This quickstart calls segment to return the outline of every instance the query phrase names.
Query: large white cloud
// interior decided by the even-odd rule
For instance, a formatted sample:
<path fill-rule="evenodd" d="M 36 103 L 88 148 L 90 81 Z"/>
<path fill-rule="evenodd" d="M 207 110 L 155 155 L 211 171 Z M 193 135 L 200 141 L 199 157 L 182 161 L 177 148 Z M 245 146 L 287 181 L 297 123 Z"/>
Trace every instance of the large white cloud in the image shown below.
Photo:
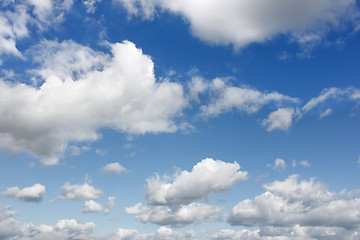
<path fill-rule="evenodd" d="M 42 159 L 43 163 L 49 165 L 57 164 L 64 152 L 69 142 L 93 141 L 100 137 L 97 131 L 99 128 L 108 127 L 131 134 L 137 134 L 167 132 L 173 132 L 178 129 L 173 119 L 179 114 L 186 104 L 181 84 L 165 81 L 161 82 L 156 81 L 154 74 L 154 65 L 150 57 L 146 55 L 132 43 L 126 42 L 111 45 L 111 55 L 95 52 L 89 48 L 68 41 L 62 43 L 48 42 L 44 44 L 44 53 L 48 53 L 45 57 L 40 54 L 37 60 L 43 65 L 35 71 L 45 80 L 38 88 L 25 84 L 15 84 L 0 80 L 0 116 L 0 148 L 17 152 L 22 151 L 27 151 Z"/>
<path fill-rule="evenodd" d="M 157 205 L 186 204 L 199 199 L 207 197 L 211 193 L 218 193 L 226 191 L 233 187 L 237 183 L 247 179 L 247 172 L 240 171 L 240 165 L 236 162 L 230 163 L 219 160 L 214 160 L 210 158 L 206 158 L 194 166 L 191 172 L 185 170 L 175 175 L 171 178 L 167 177 L 161 178 L 157 175 L 147 179 L 147 183 L 145 187 L 146 195 L 148 204 Z"/>
<path fill-rule="evenodd" d="M 128 214 L 134 215 L 136 219 L 143 223 L 147 223 L 149 222 L 161 225 L 170 225 L 174 227 L 182 227 L 194 223 L 210 222 L 218 220 L 223 220 L 224 214 L 221 207 L 214 206 L 206 204 L 198 203 L 191 203 L 186 205 L 172 206 L 143 206 L 140 202 L 134 206 L 126 208 L 125 211 Z"/>
<path fill-rule="evenodd" d="M 171 225 L 175 227 L 180 227 L 194 223 L 200 223 L 206 221 L 213 221 L 222 220 L 225 215 L 220 207 L 202 203 L 194 202 L 198 200 L 205 198 L 212 193 L 220 193 L 228 190 L 238 183 L 247 179 L 247 172 L 240 171 L 240 166 L 237 162 L 231 163 L 206 158 L 194 166 L 191 172 L 184 170 L 179 172 L 173 176 L 165 176 L 161 178 L 157 175 L 146 180 L 147 182 L 145 189 L 148 206 L 143 206 L 140 202 L 134 206 L 126 208 L 126 213 L 134 215 L 136 219 L 144 223 L 149 222 L 164 225 Z"/>
<path fill-rule="evenodd" d="M 83 185 L 75 184 L 73 185 L 68 182 L 66 182 L 62 187 L 62 195 L 57 198 L 65 200 L 69 199 L 74 200 L 87 199 L 91 199 L 98 198 L 103 195 L 103 192 L 99 189 L 97 189 L 85 182 Z"/>
<path fill-rule="evenodd" d="M 350 193 L 344 192 L 337 193 L 328 191 L 325 185 L 317 182 L 313 179 L 299 181 L 299 176 L 295 175 L 291 175 L 285 181 L 277 181 L 264 185 L 266 192 L 252 199 L 247 199 L 240 202 L 234 207 L 228 221 L 233 225 L 282 227 L 289 228 L 297 225 L 314 228 L 319 227 L 335 228 L 345 230 L 351 233 L 355 233 L 360 226 L 360 199 Z"/>
<path fill-rule="evenodd" d="M 198 0 L 119 0 L 127 10 L 130 15 L 141 15 L 145 18 L 152 18 L 156 13 L 156 9 L 160 9 L 181 16 L 185 21 L 189 23 L 193 34 L 206 42 L 225 45 L 232 44 L 237 48 L 243 47 L 253 43 L 259 43 L 264 42 L 282 34 L 290 36 L 301 44 L 312 44 L 319 41 L 323 35 L 331 29 L 335 29 L 339 27 L 344 20 L 354 20 L 357 14 L 353 14 L 355 10 L 355 0 L 319 0 L 315 2 L 311 0 L 271 0 L 267 1 L 257 0 L 230 0 L 226 1 L 218 0 L 210 0 L 206 1 Z"/>
<path fill-rule="evenodd" d="M 19 189 L 19 187 L 11 187 L 6 189 L 6 191 L 2 192 L 2 195 L 6 197 L 11 197 L 15 199 L 20 201 L 31 202 L 40 202 L 43 198 L 45 194 L 45 186 L 38 183 L 37 183 L 33 185 L 34 186 L 23 188 L 24 189 Z"/>

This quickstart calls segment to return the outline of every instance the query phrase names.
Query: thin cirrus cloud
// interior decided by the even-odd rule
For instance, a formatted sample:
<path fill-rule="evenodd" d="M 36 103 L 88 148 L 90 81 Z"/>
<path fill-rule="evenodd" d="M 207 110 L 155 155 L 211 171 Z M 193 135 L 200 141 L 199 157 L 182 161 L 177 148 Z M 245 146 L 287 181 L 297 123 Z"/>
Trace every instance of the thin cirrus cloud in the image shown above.
<path fill-rule="evenodd" d="M 207 1 L 195 0 L 118 0 L 127 11 L 129 15 L 141 16 L 146 19 L 152 19 L 156 14 L 158 9 L 179 15 L 189 24 L 193 35 L 209 43 L 215 44 L 226 45 L 232 44 L 237 49 L 245 47 L 253 43 L 262 43 L 281 35 L 290 36 L 291 41 L 296 41 L 301 45 L 306 45 L 307 48 L 317 44 L 325 34 L 332 30 L 338 30 L 342 24 L 350 22 L 350 26 L 355 28 L 356 20 L 355 8 L 356 0 L 322 0 L 314 2 L 310 0 L 294 1 L 283 0 L 279 1 L 243 0 L 244 1 L 233 0 L 228 1 L 214 0 Z"/>
<path fill-rule="evenodd" d="M 6 191 L 2 192 L 2 195 L 6 197 L 10 197 L 15 199 L 16 200 L 26 202 L 41 202 L 44 197 L 46 191 L 46 187 L 45 186 L 38 183 L 37 183 L 33 185 L 34 186 L 23 188 L 24 189 L 19 189 L 19 187 L 11 187 L 6 189 Z"/>
<path fill-rule="evenodd" d="M 145 187 L 147 206 L 140 203 L 125 209 L 126 213 L 134 215 L 136 219 L 144 223 L 149 222 L 164 225 L 170 225 L 176 227 L 182 227 L 189 224 L 210 221 L 223 220 L 225 216 L 221 207 L 195 202 L 197 200 L 205 198 L 212 193 L 220 193 L 228 190 L 238 183 L 247 179 L 247 172 L 240 171 L 240 166 L 237 162 L 231 163 L 211 159 L 207 158 L 196 164 L 193 168 L 191 172 L 185 170 L 180 172 L 172 177 L 166 176 L 162 178 L 156 175 L 147 179 L 147 183 Z"/>
<path fill-rule="evenodd" d="M 44 42 L 43 51 L 47 57 L 40 55 L 37 60 L 42 66 L 34 70 L 34 74 L 41 77 L 43 81 L 39 88 L 24 84 L 15 84 L 0 80 L 0 95 L 2 99 L 0 106 L 0 148 L 16 152 L 27 151 L 40 158 L 43 164 L 48 165 L 58 164 L 70 142 L 94 141 L 100 138 L 97 129 L 107 127 L 130 134 L 137 134 L 167 132 L 175 132 L 178 128 L 174 120 L 187 104 L 183 94 L 183 87 L 179 84 L 165 81 L 160 83 L 156 81 L 154 74 L 154 65 L 150 57 L 146 55 L 132 43 L 127 41 L 110 45 L 112 55 L 105 55 L 70 41 L 66 41 L 62 43 L 52 42 Z M 50 57 L 54 56 L 53 60 L 45 61 Z M 70 50 L 73 54 L 67 54 Z"/>

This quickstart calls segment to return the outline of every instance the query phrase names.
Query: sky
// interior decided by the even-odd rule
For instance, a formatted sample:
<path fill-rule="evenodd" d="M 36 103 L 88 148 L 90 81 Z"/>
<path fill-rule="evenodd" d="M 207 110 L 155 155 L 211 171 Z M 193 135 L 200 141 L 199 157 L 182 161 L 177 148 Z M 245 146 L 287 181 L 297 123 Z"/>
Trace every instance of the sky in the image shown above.
<path fill-rule="evenodd" d="M 0 240 L 142 240 L 164 240 L 169 239 L 216 240 L 360 239 L 360 78 L 360 2 L 356 0 L 207 0 L 2 0 L 0 8 Z"/>

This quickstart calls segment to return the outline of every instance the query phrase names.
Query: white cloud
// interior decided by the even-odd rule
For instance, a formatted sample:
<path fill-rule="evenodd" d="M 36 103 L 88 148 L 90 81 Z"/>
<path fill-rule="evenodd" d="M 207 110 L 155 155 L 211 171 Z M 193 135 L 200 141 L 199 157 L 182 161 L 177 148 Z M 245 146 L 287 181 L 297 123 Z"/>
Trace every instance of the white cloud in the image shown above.
<path fill-rule="evenodd" d="M 75 184 L 73 185 L 68 182 L 66 182 L 62 187 L 62 195 L 57 198 L 60 199 L 64 199 L 62 200 L 70 199 L 74 200 L 87 199 L 99 198 L 103 193 L 101 190 L 97 189 L 85 182 L 85 183 L 81 185 Z"/>
<path fill-rule="evenodd" d="M 191 203 L 187 205 L 175 206 L 143 206 L 140 202 L 134 206 L 125 208 L 125 212 L 128 214 L 135 215 L 135 218 L 141 222 L 145 223 L 149 222 L 162 225 L 170 225 L 174 227 L 182 227 L 194 223 L 209 222 L 223 219 L 224 215 L 222 212 L 222 208 L 205 204 L 199 203 Z"/>
<path fill-rule="evenodd" d="M 306 0 L 299 1 L 277 0 L 264 1 L 258 0 L 232 0 L 228 1 L 214 0 L 207 1 L 195 0 L 117 0 L 121 2 L 130 15 L 141 15 L 145 18 L 152 19 L 156 13 L 156 9 L 160 9 L 181 16 L 185 22 L 189 23 L 193 34 L 203 40 L 210 43 L 224 45 L 233 44 L 235 48 L 241 48 L 253 43 L 262 43 L 280 35 L 286 35 L 298 40 L 300 44 L 308 43 L 312 46 L 314 38 L 308 36 L 319 36 L 320 38 L 333 29 L 340 29 L 341 23 L 348 21 L 354 21 L 356 14 L 352 13 L 356 11 L 355 0 L 322 0 L 318 1 Z"/>
<path fill-rule="evenodd" d="M 0 149 L 10 150 L 16 152 L 27 151 L 40 158 L 45 165 L 56 165 L 70 142 L 77 142 L 92 141 L 100 139 L 97 129 L 107 127 L 131 134 L 139 134 L 165 132 L 175 132 L 178 128 L 173 119 L 181 113 L 187 102 L 183 95 L 183 89 L 180 84 L 168 82 L 157 82 L 154 75 L 154 65 L 149 56 L 145 55 L 130 42 L 111 44 L 112 55 L 95 52 L 89 48 L 69 41 L 58 44 L 54 42 L 45 42 L 42 52 L 46 57 L 40 54 L 37 60 L 42 66 L 36 71 L 44 80 L 40 87 L 35 87 L 20 83 L 16 84 L 0 80 L 0 95 L 2 99 L 0 107 Z"/>
<path fill-rule="evenodd" d="M 88 13 L 95 13 L 96 9 L 96 6 L 95 6 L 97 2 L 101 2 L 103 0 L 83 0 L 83 4 L 84 4 L 86 8 Z"/>
<path fill-rule="evenodd" d="M 38 183 L 37 183 L 33 185 L 33 186 L 21 189 L 20 190 L 17 186 L 15 187 L 11 187 L 6 189 L 6 191 L 2 192 L 2 195 L 6 197 L 11 197 L 15 199 L 15 200 L 29 202 L 40 202 L 44 198 L 45 192 L 45 186 Z"/>
<path fill-rule="evenodd" d="M 22 57 L 22 53 L 18 49 L 16 45 L 17 41 L 26 37 L 29 36 L 29 25 L 34 26 L 37 31 L 41 31 L 62 21 L 63 19 L 64 12 L 71 8 L 73 1 L 69 0 L 56 2 L 49 0 L 29 0 L 25 1 L 8 1 L 2 4 L 4 7 L 0 13 L 0 55 L 7 54 L 13 55 L 18 57 Z M 1 64 L 1 57 L 0 62 Z"/>
<path fill-rule="evenodd" d="M 319 118 L 321 119 L 328 116 L 332 113 L 332 110 L 333 109 L 329 108 L 327 109 L 320 114 Z"/>
<path fill-rule="evenodd" d="M 211 193 L 218 193 L 226 191 L 233 187 L 237 183 L 247 179 L 247 172 L 240 171 L 240 165 L 236 162 L 232 163 L 224 162 L 220 160 L 214 160 L 210 158 L 206 158 L 194 166 L 191 172 L 185 170 L 180 172 L 172 177 L 166 177 L 161 178 L 157 175 L 147 179 L 147 183 L 145 187 L 147 202 L 150 204 L 162 205 L 169 204 L 187 204 L 195 200 L 207 197 Z"/>
<path fill-rule="evenodd" d="M 111 196 L 107 198 L 109 199 L 108 200 L 107 205 L 104 211 L 105 214 L 109 214 L 110 210 L 114 207 L 115 203 L 116 196 L 115 198 L 115 196 Z"/>
<path fill-rule="evenodd" d="M 279 108 L 279 109 L 269 114 L 268 118 L 263 120 L 262 124 L 267 127 L 267 131 L 272 131 L 276 129 L 283 130 L 288 130 L 292 124 L 293 116 L 295 112 L 296 111 L 292 108 Z"/>
<path fill-rule="evenodd" d="M 96 148 L 95 153 L 100 156 L 104 156 L 108 153 L 107 152 L 106 150 L 97 149 Z"/>
<path fill-rule="evenodd" d="M 304 160 L 302 162 L 301 160 L 299 164 L 304 167 L 310 167 L 311 165 L 308 161 Z"/>
<path fill-rule="evenodd" d="M 198 239 L 194 231 L 178 232 L 166 227 L 163 227 L 163 226 L 158 229 L 156 233 L 142 234 L 140 234 L 137 230 L 133 229 L 119 229 L 115 237 L 114 235 L 114 240 L 186 240 L 196 240 Z"/>
<path fill-rule="evenodd" d="M 256 112 L 260 110 L 263 106 L 270 103 L 274 103 L 279 104 L 283 102 L 298 102 L 298 99 L 292 98 L 288 96 L 278 93 L 279 92 L 264 93 L 257 90 L 246 87 L 235 87 L 230 85 L 226 83 L 224 79 L 217 78 L 212 81 L 210 88 L 212 95 L 212 101 L 210 104 L 201 107 L 202 115 L 207 116 L 216 116 L 222 113 L 235 109 L 251 114 Z"/>
<path fill-rule="evenodd" d="M 81 211 L 84 213 L 97 213 L 101 211 L 102 211 L 103 207 L 98 203 L 92 200 L 88 200 L 90 201 L 85 201 L 83 210 Z"/>
<path fill-rule="evenodd" d="M 344 191 L 339 193 L 329 192 L 324 184 L 316 182 L 314 178 L 307 180 L 298 181 L 298 175 L 292 175 L 283 181 L 277 181 L 264 185 L 266 192 L 252 199 L 247 199 L 240 202 L 233 208 L 229 221 L 233 225 L 257 226 L 262 227 L 268 226 L 273 227 L 282 227 L 286 228 L 293 227 L 297 225 L 315 228 L 319 227 L 343 229 L 349 232 L 355 233 L 360 226 L 360 218 L 358 217 L 360 213 L 360 199 L 355 197 L 354 194 L 348 194 Z"/>
<path fill-rule="evenodd" d="M 55 226 L 47 225 L 42 225 L 35 227 L 32 223 L 22 222 L 18 221 L 13 218 L 16 213 L 12 211 L 10 206 L 0 206 L 0 239 L 8 240 L 9 239 L 27 240 L 29 239 L 36 240 L 55 239 L 60 240 L 83 239 L 95 239 L 92 234 L 96 226 L 94 223 L 90 222 L 84 223 L 80 223 L 73 219 L 66 219 L 58 221 Z"/>
<path fill-rule="evenodd" d="M 109 174 L 120 174 L 127 171 L 127 169 L 125 168 L 117 162 L 113 163 L 110 163 L 103 167 L 102 170 L 104 173 Z"/>
<path fill-rule="evenodd" d="M 274 163 L 274 169 L 283 170 L 286 168 L 286 164 L 284 160 L 279 158 L 277 158 Z"/>

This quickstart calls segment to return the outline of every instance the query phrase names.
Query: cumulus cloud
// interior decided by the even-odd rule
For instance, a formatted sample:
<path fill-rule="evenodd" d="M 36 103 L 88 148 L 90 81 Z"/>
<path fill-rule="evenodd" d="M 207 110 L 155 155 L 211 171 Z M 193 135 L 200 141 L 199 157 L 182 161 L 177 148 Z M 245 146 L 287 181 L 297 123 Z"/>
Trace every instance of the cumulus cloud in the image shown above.
<path fill-rule="evenodd" d="M 295 112 L 296 111 L 292 108 L 279 108 L 279 109 L 269 114 L 268 118 L 263 120 L 262 124 L 267 127 L 267 131 L 272 131 L 276 129 L 283 130 L 288 130 L 292 124 L 293 116 Z"/>
<path fill-rule="evenodd" d="M 113 163 L 110 163 L 106 165 L 102 168 L 102 171 L 107 174 L 120 174 L 128 170 L 125 168 L 117 162 Z"/>
<path fill-rule="evenodd" d="M 10 197 L 16 199 L 14 200 L 29 202 L 40 202 L 44 198 L 45 192 L 45 186 L 38 183 L 37 183 L 33 185 L 34 186 L 23 188 L 24 189 L 19 189 L 19 187 L 11 187 L 6 189 L 6 191 L 2 192 L 2 195 L 6 197 Z"/>
<path fill-rule="evenodd" d="M 75 184 L 73 185 L 68 182 L 66 182 L 62 187 L 62 195 L 57 198 L 65 200 L 68 199 L 74 200 L 87 199 L 91 199 L 98 198 L 104 194 L 101 190 L 97 189 L 85 182 L 85 183 L 81 185 Z"/>
<path fill-rule="evenodd" d="M 284 102 L 293 103 L 298 101 L 298 99 L 294 98 L 281 94 L 277 92 L 266 93 L 253 89 L 246 87 L 236 87 L 232 86 L 226 82 L 226 79 L 216 78 L 210 83 L 209 90 L 211 92 L 212 96 L 211 102 L 207 105 L 201 106 L 201 111 L 203 116 L 216 116 L 224 112 L 229 111 L 233 109 L 251 114 L 256 112 L 260 110 L 264 105 L 271 103 L 280 104 Z"/>
<path fill-rule="evenodd" d="M 341 230 L 354 234 L 360 226 L 359 210 L 360 204 L 360 199 L 355 196 L 351 193 L 342 192 L 338 193 L 328 191 L 323 183 L 316 182 L 314 178 L 300 181 L 298 175 L 292 175 L 283 181 L 276 181 L 262 186 L 268 191 L 252 199 L 247 199 L 240 202 L 233 208 L 228 222 L 233 225 L 256 226 L 262 227 L 289 228 L 299 225 L 305 227 L 310 227 L 313 229 L 320 228 L 339 229 L 335 233 Z M 339 238 L 342 235 L 335 235 Z"/>
<path fill-rule="evenodd" d="M 191 172 L 184 170 L 179 172 L 173 176 L 164 176 L 161 178 L 157 175 L 146 179 L 147 183 L 145 189 L 148 206 L 143 206 L 141 202 L 134 206 L 126 208 L 126 213 L 134 215 L 136 219 L 142 222 L 150 222 L 162 225 L 171 225 L 175 227 L 181 227 L 193 223 L 199 223 L 205 221 L 212 221 L 221 220 L 225 217 L 221 207 L 195 202 L 194 201 L 205 198 L 212 193 L 220 193 L 228 190 L 238 183 L 247 179 L 247 172 L 240 171 L 240 166 L 237 162 L 231 163 L 224 162 L 220 160 L 214 160 L 210 158 L 206 158 L 194 166 Z"/>
<path fill-rule="evenodd" d="M 216 206 L 212 206 L 207 204 L 197 203 L 192 203 L 185 205 L 175 206 L 143 206 L 140 202 L 134 206 L 125 208 L 125 212 L 128 214 L 135 215 L 135 218 L 141 222 L 145 223 L 149 222 L 161 225 L 170 225 L 174 227 L 182 227 L 194 223 L 209 222 L 223 219 L 224 215 L 222 212 L 222 208 Z"/>
<path fill-rule="evenodd" d="M 280 35 L 290 36 L 290 39 L 294 39 L 302 45 L 307 44 L 311 46 L 315 44 L 329 31 L 335 29 L 339 29 L 341 24 L 347 21 L 355 23 L 356 12 L 355 0 L 322 0 L 315 3 L 310 0 L 294 1 L 280 0 L 282 1 L 273 0 L 267 1 L 255 0 L 245 0 L 241 1 L 233 0 L 227 1 L 213 0 L 209 1 L 193 0 L 118 0 L 131 15 L 141 15 L 143 18 L 152 19 L 156 13 L 157 9 L 179 15 L 190 25 L 191 30 L 194 35 L 207 42 L 215 44 L 227 45 L 232 44 L 236 48 L 241 48 L 253 43 L 262 43 L 267 41 Z"/>
<path fill-rule="evenodd" d="M 150 57 L 144 54 L 130 42 L 111 44 L 111 54 L 105 55 L 70 41 L 66 41 L 62 43 L 45 42 L 43 54 L 47 57 L 40 55 L 38 61 L 42 66 L 35 71 L 44 81 L 39 87 L 0 80 L 0 96 L 2 100 L 0 104 L 0 148 L 16 152 L 27 151 L 40 158 L 45 165 L 56 165 L 70 142 L 77 142 L 92 141 L 100 139 L 97 129 L 107 127 L 131 134 L 139 134 L 165 132 L 175 132 L 178 128 L 173 119 L 181 113 L 187 103 L 183 95 L 183 87 L 179 84 L 166 81 L 160 82 L 156 81 L 154 74 L 154 65 Z"/>
<path fill-rule="evenodd" d="M 247 179 L 247 172 L 240 171 L 240 165 L 236 162 L 232 163 L 224 162 L 220 160 L 214 160 L 211 158 L 206 158 L 194 166 L 191 172 L 185 170 L 171 177 L 166 177 L 161 178 L 157 175 L 154 176 L 147 179 L 147 183 L 145 187 L 146 196 L 148 204 L 160 205 L 173 204 L 187 204 L 206 197 L 211 193 L 220 193 L 228 190 L 238 183 Z"/>
<path fill-rule="evenodd" d="M 98 203 L 92 200 L 88 200 L 90 201 L 85 201 L 83 210 L 81 211 L 84 213 L 97 213 L 101 211 L 102 211 L 103 207 Z"/>
<path fill-rule="evenodd" d="M 96 226 L 94 223 L 90 222 L 84 223 L 80 223 L 73 219 L 66 219 L 58 221 L 55 226 L 49 225 L 41 225 L 37 227 L 30 223 L 17 221 L 14 217 L 16 213 L 12 209 L 11 211 L 11 206 L 4 206 L 0 205 L 0 239 L 14 239 L 25 240 L 30 239 L 34 240 L 55 239 L 59 240 L 82 239 L 95 239 L 92 234 Z"/>

